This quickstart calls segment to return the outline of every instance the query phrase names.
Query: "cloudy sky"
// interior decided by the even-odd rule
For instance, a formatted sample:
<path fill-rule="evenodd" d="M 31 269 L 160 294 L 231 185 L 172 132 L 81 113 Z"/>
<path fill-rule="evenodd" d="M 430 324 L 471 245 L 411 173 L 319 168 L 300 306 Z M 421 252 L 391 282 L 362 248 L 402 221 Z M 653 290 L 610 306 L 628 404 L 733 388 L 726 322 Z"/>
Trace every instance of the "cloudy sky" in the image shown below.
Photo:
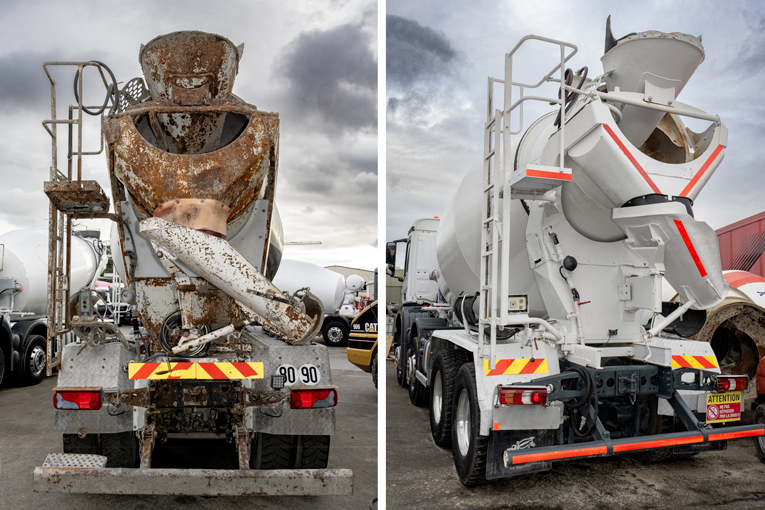
<path fill-rule="evenodd" d="M 50 139 L 40 123 L 50 116 L 50 87 L 42 67 L 43 61 L 100 60 L 108 65 L 121 83 L 141 75 L 138 57 L 140 46 L 157 36 L 179 30 L 200 30 L 224 35 L 237 45 L 246 44 L 233 92 L 262 110 L 281 113 L 279 177 L 276 200 L 281 213 L 287 241 L 322 241 L 320 246 L 288 246 L 284 256 L 325 265 L 338 264 L 363 268 L 374 268 L 377 242 L 377 3 L 369 0 L 335 0 L 303 2 L 245 1 L 133 1 L 128 4 L 97 1 L 5 1 L 0 8 L 0 175 L 4 190 L 0 203 L 0 234 L 17 228 L 46 227 L 48 220 L 48 200 L 41 190 L 50 170 Z M 84 178 L 97 180 L 109 191 L 104 155 L 85 157 Z M 55 73 L 61 116 L 72 99 L 72 69 Z M 98 146 L 98 122 L 85 123 L 85 150 Z M 93 86 L 84 96 L 90 104 L 102 103 L 104 93 Z M 101 221 L 102 238 L 108 236 L 108 222 Z M 59 140 L 66 140 L 63 128 Z M 58 167 L 65 172 L 65 160 Z"/>
<path fill-rule="evenodd" d="M 702 35 L 706 57 L 678 99 L 710 113 L 718 114 L 729 129 L 729 141 L 724 160 L 693 206 L 697 217 L 718 228 L 765 210 L 765 103 L 762 99 L 765 80 L 765 2 L 672 1 L 494 1 L 460 2 L 387 0 L 387 241 L 404 237 L 414 218 L 441 215 L 467 169 L 481 160 L 486 106 L 486 77 L 503 78 L 505 56 L 524 35 L 533 34 L 566 41 L 578 45 L 579 51 L 568 65 L 575 70 L 587 64 L 591 76 L 601 73 L 606 18 L 611 13 L 613 34 L 618 38 L 632 32 L 655 30 Z M 537 45 L 516 68 L 525 78 L 540 77 L 554 66 L 555 54 Z M 526 111 L 527 125 L 539 116 Z"/>

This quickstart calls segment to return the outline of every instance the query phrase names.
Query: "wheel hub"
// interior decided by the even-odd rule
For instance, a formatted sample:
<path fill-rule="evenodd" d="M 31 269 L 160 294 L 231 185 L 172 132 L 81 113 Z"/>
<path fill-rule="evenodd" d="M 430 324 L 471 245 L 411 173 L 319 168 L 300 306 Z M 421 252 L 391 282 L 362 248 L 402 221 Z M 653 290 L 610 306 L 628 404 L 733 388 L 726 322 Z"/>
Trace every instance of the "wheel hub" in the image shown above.
<path fill-rule="evenodd" d="M 343 336 L 341 328 L 340 328 L 336 326 L 333 326 L 328 329 L 327 334 L 330 340 L 334 342 L 338 342 L 342 340 L 342 336 Z"/>
<path fill-rule="evenodd" d="M 470 443 L 470 410 L 468 393 L 466 389 L 463 389 L 459 396 L 456 416 L 455 418 L 456 432 L 459 451 L 462 456 L 467 456 Z"/>
<path fill-rule="evenodd" d="M 30 355 L 30 366 L 35 376 L 37 375 L 45 369 L 47 357 L 46 353 L 43 349 L 39 347 L 35 347 L 32 351 Z"/>
<path fill-rule="evenodd" d="M 433 389 L 432 407 L 434 419 L 436 424 L 441 424 L 442 409 L 443 391 L 441 377 L 439 372 L 435 378 Z"/>

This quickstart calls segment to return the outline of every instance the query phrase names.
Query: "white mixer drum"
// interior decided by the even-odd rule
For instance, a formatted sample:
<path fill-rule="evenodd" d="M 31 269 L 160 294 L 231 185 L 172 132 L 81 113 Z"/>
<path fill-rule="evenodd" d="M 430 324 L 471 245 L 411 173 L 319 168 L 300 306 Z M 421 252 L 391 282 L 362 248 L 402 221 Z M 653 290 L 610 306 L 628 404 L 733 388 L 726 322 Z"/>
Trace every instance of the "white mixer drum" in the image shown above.
<path fill-rule="evenodd" d="M 282 259 L 278 271 L 272 282 L 280 291 L 292 293 L 304 287 L 310 287 L 310 292 L 320 300 L 326 313 L 332 313 L 339 309 L 343 301 L 345 285 L 342 275 L 308 262 L 286 259 Z"/>
<path fill-rule="evenodd" d="M 24 229 L 8 232 L 0 237 L 0 242 L 3 246 L 4 252 L 0 277 L 4 278 L 13 277 L 23 287 L 23 291 L 15 295 L 14 311 L 29 312 L 39 315 L 47 315 L 47 278 L 48 234 L 47 229 Z M 92 244 L 87 240 L 72 235 L 71 258 L 71 274 L 70 289 L 75 292 L 92 281 L 98 266 L 100 258 Z M 4 297 L 2 303 L 7 306 L 8 302 Z"/>

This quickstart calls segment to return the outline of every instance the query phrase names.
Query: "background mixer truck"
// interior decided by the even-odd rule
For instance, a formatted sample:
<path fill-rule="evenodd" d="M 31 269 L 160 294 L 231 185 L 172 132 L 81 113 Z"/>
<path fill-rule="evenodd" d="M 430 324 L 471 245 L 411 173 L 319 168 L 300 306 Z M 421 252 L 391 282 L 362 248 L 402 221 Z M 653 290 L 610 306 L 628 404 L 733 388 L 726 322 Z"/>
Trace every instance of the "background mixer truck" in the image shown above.
<path fill-rule="evenodd" d="M 49 336 L 72 329 L 80 340 L 63 348 L 58 379 L 54 397 L 56 430 L 63 435 L 64 454 L 50 454 L 44 465 L 35 469 L 35 490 L 104 493 L 307 495 L 352 493 L 352 473 L 348 470 L 326 470 L 331 436 L 334 432 L 337 389 L 332 383 L 326 347 L 310 343 L 322 326 L 322 304 L 305 287 L 291 294 L 282 292 L 271 283 L 282 256 L 282 233 L 274 215 L 278 152 L 279 115 L 260 111 L 231 93 L 243 48 L 218 35 L 189 31 L 159 36 L 140 48 L 140 62 L 145 77 L 131 80 L 120 90 L 108 67 L 98 62 L 54 62 L 43 64 L 52 84 L 52 119 L 44 122 L 53 140 L 51 180 L 44 185 L 51 202 L 49 305 Z M 130 336 L 91 313 L 97 293 L 70 287 L 68 251 L 73 218 L 107 218 L 114 221 L 112 253 L 126 287 L 122 297 L 132 302 L 149 337 Z M 151 469 L 154 445 L 168 438 L 226 438 L 235 445 L 239 470 Z M 114 210 L 98 182 L 82 178 L 81 155 L 94 152 L 82 148 L 82 113 L 101 115 Z M 69 120 L 56 118 L 55 85 L 49 70 L 56 65 L 75 66 L 76 106 L 70 108 Z M 83 106 L 83 68 L 95 66 L 108 91 L 102 108 Z M 67 171 L 58 170 L 56 125 L 68 124 L 70 132 Z"/>
<path fill-rule="evenodd" d="M 441 219 L 417 219 L 407 237 L 402 305 L 396 318 L 394 344 L 398 379 L 415 405 L 429 404 L 432 436 L 438 445 L 451 446 L 459 479 L 466 485 L 550 469 L 552 461 L 635 452 L 652 459 L 725 448 L 727 440 L 764 435 L 763 424 L 728 426 L 741 416 L 741 391 L 748 388 L 748 376 L 722 374 L 710 343 L 688 340 L 704 323 L 705 311 L 724 301 L 729 288 L 722 274 L 715 231 L 693 216 L 692 203 L 721 162 L 727 142 L 727 129 L 719 118 L 675 100 L 705 55 L 699 38 L 677 33 L 645 32 L 615 40 L 608 24 L 602 75 L 590 77 L 586 67 L 575 73 L 565 67 L 578 49 L 572 44 L 536 36 L 525 36 L 506 57 L 504 80 L 489 79 L 483 162 L 469 170 Z M 561 60 L 537 82 L 521 83 L 512 74 L 517 51 L 530 39 L 554 46 Z M 522 108 L 531 99 L 557 104 L 555 110 L 536 120 L 523 133 Z M 688 117 L 711 122 L 701 134 L 686 129 L 681 119 Z M 677 290 L 675 302 L 662 302 L 664 281 Z M 396 260 L 396 241 L 387 245 L 389 275 Z M 558 91 L 549 98 L 534 89 L 551 82 Z M 504 94 L 495 107 L 494 90 L 504 83 Z"/>

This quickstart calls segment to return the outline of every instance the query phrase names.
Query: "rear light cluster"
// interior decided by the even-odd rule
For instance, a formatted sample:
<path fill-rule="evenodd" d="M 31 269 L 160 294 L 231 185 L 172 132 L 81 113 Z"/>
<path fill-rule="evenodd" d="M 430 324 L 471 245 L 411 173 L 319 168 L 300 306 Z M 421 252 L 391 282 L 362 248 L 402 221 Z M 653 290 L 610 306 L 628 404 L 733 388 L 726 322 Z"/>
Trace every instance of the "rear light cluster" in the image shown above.
<path fill-rule="evenodd" d="M 504 387 L 499 389 L 499 403 L 502 405 L 546 405 L 547 401 L 548 387 Z"/>
<path fill-rule="evenodd" d="M 70 410 L 99 410 L 102 406 L 101 395 L 100 391 L 55 391 L 53 401 L 55 409 Z"/>
<path fill-rule="evenodd" d="M 749 378 L 745 375 L 719 375 L 715 377 L 717 385 L 717 392 L 736 391 L 748 390 Z"/>
<path fill-rule="evenodd" d="M 335 389 L 311 389 L 309 390 L 292 390 L 290 393 L 290 407 L 293 409 L 301 409 L 322 408 L 333 407 L 337 405 L 337 393 Z"/>

